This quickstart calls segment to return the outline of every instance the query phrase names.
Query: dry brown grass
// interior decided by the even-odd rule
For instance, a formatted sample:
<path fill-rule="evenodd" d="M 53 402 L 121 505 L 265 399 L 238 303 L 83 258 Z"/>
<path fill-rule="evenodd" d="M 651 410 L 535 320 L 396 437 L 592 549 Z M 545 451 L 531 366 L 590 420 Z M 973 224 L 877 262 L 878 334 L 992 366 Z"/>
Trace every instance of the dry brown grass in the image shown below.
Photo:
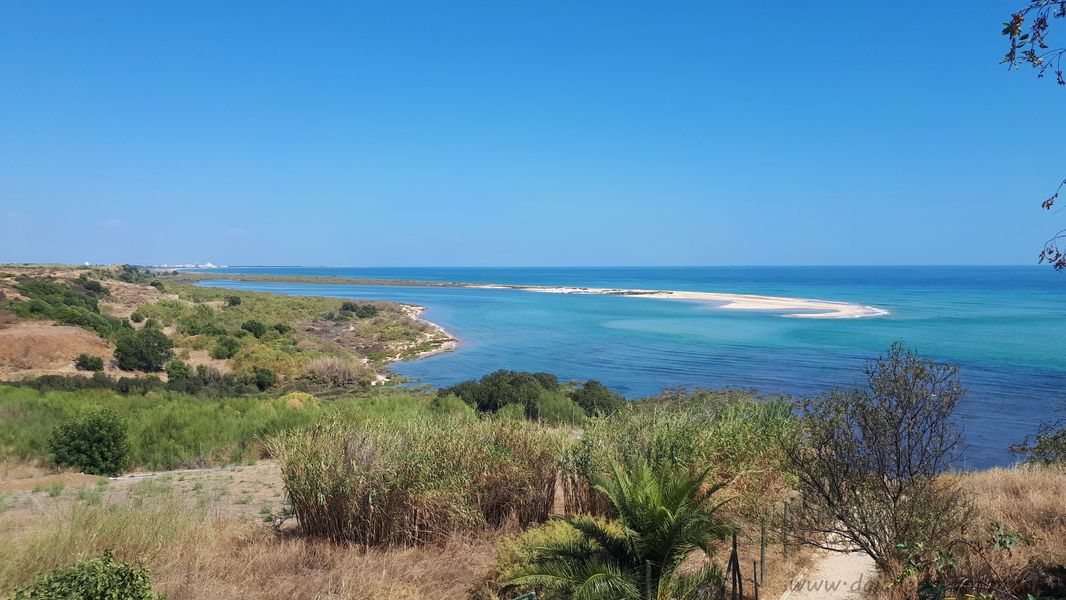
<path fill-rule="evenodd" d="M 967 474 L 961 477 L 962 488 L 973 494 L 976 518 L 964 535 L 975 544 L 988 539 L 990 531 L 1000 524 L 1006 532 L 1020 532 L 1024 538 L 1009 551 L 995 548 L 983 552 L 965 551 L 957 573 L 959 578 L 977 581 L 1002 581 L 1010 592 L 1023 599 L 1028 592 L 1037 595 L 1056 583 L 1048 579 L 1049 571 L 1060 568 L 1058 585 L 1066 585 L 1066 468 L 1015 467 L 1007 469 L 994 469 Z M 1056 591 L 1061 595 L 1065 590 L 1061 587 Z"/>
<path fill-rule="evenodd" d="M 465 598 L 468 588 L 481 576 L 494 555 L 495 540 L 491 537 L 454 538 L 443 544 L 426 547 L 378 550 L 299 538 L 277 533 L 263 523 L 242 522 L 216 504 L 197 502 L 185 494 L 107 500 L 99 504 L 81 503 L 70 497 L 14 519 L 0 519 L 0 598 L 14 586 L 28 582 L 37 574 L 113 549 L 121 560 L 149 565 L 155 589 L 171 599 L 261 598 L 265 599 L 326 598 L 401 600 L 420 598 Z"/>

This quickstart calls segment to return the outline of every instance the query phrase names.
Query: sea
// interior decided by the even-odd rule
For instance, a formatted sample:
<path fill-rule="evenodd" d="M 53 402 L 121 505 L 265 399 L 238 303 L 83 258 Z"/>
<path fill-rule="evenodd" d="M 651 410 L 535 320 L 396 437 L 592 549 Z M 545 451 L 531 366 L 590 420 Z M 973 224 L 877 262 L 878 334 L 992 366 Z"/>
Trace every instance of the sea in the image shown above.
<path fill-rule="evenodd" d="M 864 383 L 864 367 L 897 340 L 928 357 L 958 365 L 966 394 L 956 414 L 967 439 L 962 468 L 984 468 L 1018 461 L 1007 449 L 1032 435 L 1041 423 L 1061 416 L 1066 399 L 1066 275 L 1041 266 L 939 267 L 801 267 L 405 268 L 266 267 L 212 268 L 220 279 L 203 281 L 201 285 L 287 294 L 401 301 L 426 306 L 425 318 L 442 326 L 461 341 L 456 351 L 392 365 L 392 370 L 417 383 L 444 386 L 501 369 L 553 372 L 563 380 L 597 379 L 631 399 L 655 394 L 666 388 L 736 388 L 803 397 Z M 860 303 L 888 310 L 885 316 L 845 319 L 792 319 L 780 313 L 727 310 L 708 302 L 604 295 L 564 295 L 505 289 L 223 281 L 225 273 L 299 275 L 531 285 L 702 291 L 781 296 Z"/>

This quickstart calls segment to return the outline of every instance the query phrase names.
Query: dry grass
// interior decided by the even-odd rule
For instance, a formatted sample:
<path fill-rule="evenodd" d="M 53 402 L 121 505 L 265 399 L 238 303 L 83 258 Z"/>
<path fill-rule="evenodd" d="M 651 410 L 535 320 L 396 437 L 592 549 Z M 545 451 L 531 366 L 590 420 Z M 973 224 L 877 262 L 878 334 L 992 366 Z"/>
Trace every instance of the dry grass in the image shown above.
<path fill-rule="evenodd" d="M 1017 467 L 1008 469 L 995 469 L 967 474 L 961 477 L 962 488 L 974 495 L 976 518 L 965 534 L 966 538 L 977 544 L 988 539 L 992 530 L 1000 524 L 1006 532 L 1020 532 L 1023 537 L 1009 552 L 996 548 L 980 552 L 964 552 L 957 573 L 958 579 L 976 581 L 1001 581 L 1014 596 L 1024 598 L 1029 592 L 1039 596 L 1052 591 L 1057 584 L 1057 596 L 1066 591 L 1066 556 L 1066 468 Z M 1057 583 L 1048 576 L 1057 566 L 1059 570 Z"/>
<path fill-rule="evenodd" d="M 387 550 L 364 550 L 358 547 L 282 536 L 263 525 L 243 524 L 218 518 L 210 506 L 196 506 L 170 496 L 147 502 L 110 502 L 95 506 L 77 505 L 57 506 L 39 513 L 12 532 L 6 524 L 0 529 L 0 596 L 13 586 L 28 582 L 39 572 L 67 565 L 113 548 L 120 559 L 149 565 L 155 589 L 173 600 L 204 600 L 220 598 L 260 598 L 264 599 L 327 598 L 402 600 L 421 598 L 464 598 L 470 583 L 478 578 L 491 561 L 495 540 L 491 538 L 454 539 L 441 546 Z"/>

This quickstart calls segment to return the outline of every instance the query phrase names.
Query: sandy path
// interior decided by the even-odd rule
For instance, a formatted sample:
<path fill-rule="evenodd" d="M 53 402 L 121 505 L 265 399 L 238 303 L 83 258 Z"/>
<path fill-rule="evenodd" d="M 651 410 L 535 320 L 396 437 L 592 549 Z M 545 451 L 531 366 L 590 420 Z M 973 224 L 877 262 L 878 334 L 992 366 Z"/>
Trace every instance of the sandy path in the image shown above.
<path fill-rule="evenodd" d="M 846 553 L 822 551 L 812 566 L 801 573 L 789 584 L 789 588 L 781 595 L 780 600 L 857 600 L 863 597 L 863 593 L 875 575 L 875 568 L 872 559 L 863 552 L 852 552 Z"/>

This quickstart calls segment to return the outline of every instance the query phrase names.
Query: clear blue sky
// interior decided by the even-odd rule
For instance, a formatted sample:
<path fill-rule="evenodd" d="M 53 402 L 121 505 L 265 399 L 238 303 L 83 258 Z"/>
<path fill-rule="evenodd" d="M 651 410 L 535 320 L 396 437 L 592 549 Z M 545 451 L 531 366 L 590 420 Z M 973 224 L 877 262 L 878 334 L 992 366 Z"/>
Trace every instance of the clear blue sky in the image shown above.
<path fill-rule="evenodd" d="M 997 64 L 1005 49 L 999 25 L 1021 0 L 965 2 L 531 2 L 56 2 L 0 1 L 0 261 L 178 262 L 207 260 L 229 264 L 458 265 L 1029 264 L 1049 233 L 1064 223 L 1037 208 L 1066 172 L 1066 90 Z"/>

